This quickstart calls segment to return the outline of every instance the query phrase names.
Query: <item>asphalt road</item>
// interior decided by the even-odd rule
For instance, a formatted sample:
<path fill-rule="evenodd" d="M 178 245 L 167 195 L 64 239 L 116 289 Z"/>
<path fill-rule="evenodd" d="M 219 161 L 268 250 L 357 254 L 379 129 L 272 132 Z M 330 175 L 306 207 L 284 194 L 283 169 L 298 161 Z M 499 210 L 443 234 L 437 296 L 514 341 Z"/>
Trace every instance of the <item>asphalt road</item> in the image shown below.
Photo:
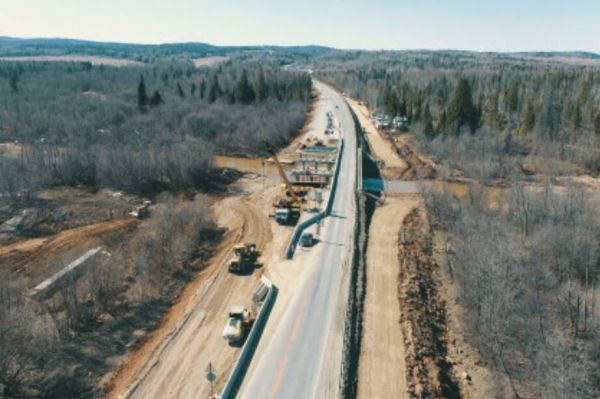
<path fill-rule="evenodd" d="M 332 352 L 340 350 L 337 346 L 332 347 L 330 334 L 341 334 L 334 327 L 334 319 L 339 316 L 338 300 L 343 279 L 349 268 L 342 267 L 348 259 L 353 248 L 352 240 L 355 214 L 356 148 L 356 134 L 351 114 L 343 98 L 328 86 L 315 82 L 341 129 L 341 135 L 345 142 L 341 163 L 337 190 L 335 194 L 332 215 L 324 221 L 319 243 L 309 251 L 317 251 L 311 259 L 317 260 L 302 267 L 309 268 L 309 278 L 298 289 L 285 311 L 270 340 L 261 352 L 255 354 L 255 362 L 241 389 L 239 397 L 251 399 L 260 398 L 283 398 L 287 399 L 328 397 L 321 390 L 324 385 L 336 385 L 337 381 L 322 382 L 321 378 L 336 378 L 323 376 L 332 374 L 323 370 Z"/>

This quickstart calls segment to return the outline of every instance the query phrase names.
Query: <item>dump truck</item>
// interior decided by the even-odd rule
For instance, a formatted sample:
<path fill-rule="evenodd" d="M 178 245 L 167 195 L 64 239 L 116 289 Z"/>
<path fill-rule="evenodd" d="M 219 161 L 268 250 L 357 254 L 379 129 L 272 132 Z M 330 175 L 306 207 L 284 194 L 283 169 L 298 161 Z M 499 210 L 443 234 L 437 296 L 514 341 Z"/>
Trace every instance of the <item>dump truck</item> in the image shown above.
<path fill-rule="evenodd" d="M 229 267 L 229 272 L 236 273 L 244 273 L 248 272 L 250 268 L 254 266 L 260 254 L 256 247 L 256 244 L 252 243 L 246 243 L 240 244 L 234 246 L 233 250 L 235 258 L 230 262 Z"/>
<path fill-rule="evenodd" d="M 275 219 L 278 224 L 283 225 L 295 225 L 300 217 L 300 209 L 289 207 L 291 208 L 280 208 L 275 211 Z"/>
<path fill-rule="evenodd" d="M 223 331 L 222 336 L 231 343 L 238 343 L 244 339 L 254 320 L 253 313 L 242 305 L 232 305 L 229 310 L 227 322 Z"/>

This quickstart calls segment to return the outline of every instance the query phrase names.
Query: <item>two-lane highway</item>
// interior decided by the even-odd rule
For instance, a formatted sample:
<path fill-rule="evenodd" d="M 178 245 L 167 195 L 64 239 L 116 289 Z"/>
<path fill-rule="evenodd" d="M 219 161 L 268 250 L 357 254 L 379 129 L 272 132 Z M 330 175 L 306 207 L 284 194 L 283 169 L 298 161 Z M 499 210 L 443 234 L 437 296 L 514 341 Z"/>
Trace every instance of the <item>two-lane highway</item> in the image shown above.
<path fill-rule="evenodd" d="M 332 335 L 342 335 L 340 324 L 333 321 L 340 319 L 339 298 L 346 298 L 342 292 L 344 279 L 350 271 L 348 265 L 353 249 L 353 241 L 355 212 L 356 152 L 357 148 L 355 126 L 349 109 L 342 97 L 331 88 L 319 82 L 315 82 L 315 86 L 328 103 L 335 118 L 340 124 L 342 137 L 345 142 L 331 216 L 325 220 L 321 233 L 321 242 L 310 251 L 319 251 L 313 256 L 316 261 L 305 265 L 309 276 L 297 291 L 287 307 L 270 340 L 261 346 L 262 350 L 255 354 L 255 364 L 247 376 L 240 392 L 240 398 L 283 398 L 287 399 L 328 397 L 332 393 L 323 391 L 323 387 L 338 386 L 339 368 L 333 373 L 325 372 L 324 368 L 330 357 L 341 358 L 341 345 L 333 345 Z"/>

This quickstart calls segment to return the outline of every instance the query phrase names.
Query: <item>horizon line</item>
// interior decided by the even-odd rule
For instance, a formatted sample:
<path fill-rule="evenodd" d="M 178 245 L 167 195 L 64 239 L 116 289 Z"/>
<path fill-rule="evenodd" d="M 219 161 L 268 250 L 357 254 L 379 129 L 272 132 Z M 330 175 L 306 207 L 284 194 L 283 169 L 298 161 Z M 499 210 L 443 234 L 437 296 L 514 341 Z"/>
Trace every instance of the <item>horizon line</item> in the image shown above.
<path fill-rule="evenodd" d="M 284 48 L 295 47 L 318 47 L 341 51 L 365 51 L 369 52 L 420 51 L 443 52 L 443 51 L 456 52 L 488 53 L 503 54 L 536 53 L 586 53 L 600 56 L 600 51 L 586 50 L 582 49 L 560 50 L 556 49 L 550 50 L 494 50 L 490 50 L 455 48 L 355 48 L 343 48 L 335 47 L 323 44 L 223 44 L 217 44 L 201 41 L 186 40 L 178 41 L 156 42 L 140 42 L 126 41 L 104 40 L 54 36 L 46 36 L 22 37 L 3 35 L 0 34 L 0 39 L 21 40 L 60 40 L 85 42 L 101 44 L 112 44 L 146 46 L 163 46 L 183 44 L 201 44 L 216 47 L 226 48 L 227 47 L 280 47 Z"/>

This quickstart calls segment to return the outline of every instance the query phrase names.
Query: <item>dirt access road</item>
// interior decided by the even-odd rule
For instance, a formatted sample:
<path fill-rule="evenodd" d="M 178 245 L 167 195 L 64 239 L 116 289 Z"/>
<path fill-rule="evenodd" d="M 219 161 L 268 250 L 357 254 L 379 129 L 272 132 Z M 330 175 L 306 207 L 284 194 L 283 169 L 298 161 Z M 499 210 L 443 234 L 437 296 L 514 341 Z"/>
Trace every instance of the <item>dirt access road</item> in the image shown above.
<path fill-rule="evenodd" d="M 239 276 L 228 273 L 227 266 L 233 245 L 238 242 L 253 241 L 263 253 L 263 257 L 268 257 L 271 250 L 272 233 L 266 207 L 261 206 L 272 193 L 273 189 L 263 184 L 265 188 L 247 196 L 234 196 L 219 201 L 213 207 L 218 224 L 228 230 L 224 239 L 218 248 L 209 265 L 183 292 L 178 301 L 164 318 L 161 327 L 153 333 L 141 348 L 131 356 L 114 378 L 109 398 L 130 397 L 136 398 L 209 397 L 210 386 L 203 376 L 208 362 L 212 362 L 217 372 L 216 389 L 221 389 L 241 348 L 230 346 L 220 334 L 226 322 L 228 308 L 234 304 L 250 305 L 250 296 L 258 283 L 262 270 L 257 268 L 251 276 Z M 262 186 L 259 182 L 244 179 L 248 189 Z"/>
<path fill-rule="evenodd" d="M 81 227 L 66 230 L 51 236 L 26 240 L 3 246 L 0 246 L 0 265 L 9 265 L 9 273 L 23 278 L 27 287 L 32 287 L 58 271 L 68 263 L 90 249 L 100 245 L 110 249 L 113 245 L 117 245 L 122 237 L 139 224 L 138 220 L 132 217 L 128 217 L 93 224 Z"/>
<path fill-rule="evenodd" d="M 420 198 L 413 194 L 403 194 L 386 198 L 385 204 L 376 208 L 370 225 L 367 254 L 367 284 L 363 318 L 363 334 L 359 365 L 358 398 L 407 398 L 404 340 L 399 324 L 400 316 L 400 309 L 397 296 L 398 256 L 397 239 L 401 222 L 412 210 L 420 204 Z"/>
<path fill-rule="evenodd" d="M 414 314 L 415 309 L 426 308 L 425 304 L 418 303 L 412 308 L 399 300 L 399 273 L 404 272 L 399 261 L 401 253 L 397 241 L 400 237 L 414 239 L 403 221 L 417 208 L 424 215 L 425 211 L 420 194 L 387 195 L 383 206 L 376 208 L 370 225 L 367 255 L 367 284 L 364 311 L 362 344 L 359 362 L 358 398 L 406 398 L 410 396 L 408 388 L 415 389 L 414 381 L 408 384 L 407 369 L 415 370 L 413 347 L 424 344 L 422 336 L 404 336 L 400 321 Z M 469 375 L 469 380 L 460 377 L 461 396 L 467 398 L 494 397 L 494 380 L 489 370 L 480 363 L 478 354 L 467 343 L 462 333 L 462 310 L 458 302 L 456 288 L 444 267 L 435 270 L 431 277 L 433 282 L 439 289 L 439 299 L 445 304 L 448 317 L 446 321 L 448 348 L 447 361 L 454 365 L 454 377 Z M 413 138 L 408 134 L 402 135 L 401 150 L 377 131 L 368 116 L 370 111 L 355 100 L 346 98 L 367 133 L 366 137 L 375 157 L 384 161 L 385 165 L 381 170 L 382 177 L 392 179 L 413 175 L 410 169 L 420 170 L 425 177 L 434 164 L 429 158 L 412 150 L 417 146 L 407 143 Z M 459 195 L 466 195 L 468 186 L 433 180 L 434 187 L 449 187 Z M 443 247 L 446 240 L 436 239 L 434 247 L 438 264 L 445 264 Z M 490 193 L 492 199 L 498 193 Z M 398 166 L 404 163 L 407 169 Z M 424 233 L 426 238 L 430 231 Z"/>
<path fill-rule="evenodd" d="M 160 328 L 153 333 L 139 350 L 135 352 L 117 374 L 108 398 L 131 397 L 141 398 L 198 397 L 208 397 L 209 385 L 203 375 L 208 362 L 212 362 L 217 371 L 216 392 L 220 391 L 239 352 L 240 348 L 230 347 L 221 336 L 229 306 L 237 303 L 248 304 L 263 269 L 257 270 L 250 278 L 231 275 L 225 270 L 233 244 L 239 241 L 254 241 L 264 253 L 260 260 L 265 264 L 264 268 L 281 290 L 276 303 L 276 308 L 289 301 L 298 288 L 299 281 L 307 277 L 305 262 L 299 260 L 296 267 L 292 267 L 283 257 L 285 247 L 292 232 L 292 228 L 278 225 L 268 218 L 268 212 L 272 212 L 271 204 L 280 182 L 267 178 L 244 178 L 236 189 L 243 194 L 219 202 L 213 206 L 219 224 L 228 229 L 227 236 L 216 252 L 207 269 L 185 289 L 178 302 L 165 317 Z M 319 132 L 318 127 L 325 122 L 325 112 L 333 107 L 320 97 L 316 102 L 313 116 L 299 138 L 292 143 L 283 153 L 294 152 L 298 142 Z M 280 312 L 275 308 L 267 325 L 277 324 L 272 315 Z M 268 334 L 264 334 L 261 344 L 267 340 Z M 315 252 L 307 251 L 305 256 Z M 336 377 L 340 374 L 337 368 Z"/>
<path fill-rule="evenodd" d="M 365 137 L 370 145 L 373 155 L 379 160 L 384 161 L 384 167 L 381 169 L 382 177 L 391 179 L 396 178 L 402 174 L 408 167 L 406 161 L 401 158 L 392 147 L 388 140 L 383 137 L 375 127 L 372 121 L 369 117 L 369 111 L 365 106 L 360 104 L 355 100 L 349 97 L 344 97 L 357 117 L 365 133 Z"/>

